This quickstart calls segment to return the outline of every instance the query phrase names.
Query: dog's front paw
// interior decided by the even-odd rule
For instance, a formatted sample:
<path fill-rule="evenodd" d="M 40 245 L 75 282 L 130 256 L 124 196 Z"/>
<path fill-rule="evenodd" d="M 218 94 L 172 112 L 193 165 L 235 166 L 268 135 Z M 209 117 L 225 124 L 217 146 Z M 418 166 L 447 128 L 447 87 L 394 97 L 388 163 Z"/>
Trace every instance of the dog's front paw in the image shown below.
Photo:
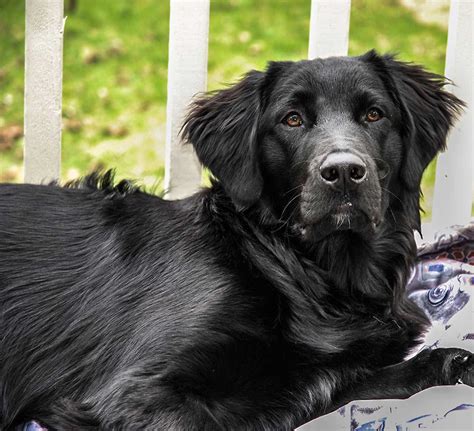
<path fill-rule="evenodd" d="M 435 377 L 438 384 L 445 385 L 452 385 L 458 383 L 463 383 L 470 386 L 474 386 L 474 354 L 466 350 L 455 348 L 440 348 L 430 351 L 429 358 L 429 365 L 433 366 L 432 371 L 437 373 Z"/>

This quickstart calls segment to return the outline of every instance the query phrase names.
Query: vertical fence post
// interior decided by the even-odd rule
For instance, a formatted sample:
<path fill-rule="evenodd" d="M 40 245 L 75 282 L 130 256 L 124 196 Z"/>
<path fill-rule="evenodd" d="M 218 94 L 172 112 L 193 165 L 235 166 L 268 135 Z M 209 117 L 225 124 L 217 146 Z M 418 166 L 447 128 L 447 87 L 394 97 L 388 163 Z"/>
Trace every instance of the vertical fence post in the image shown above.
<path fill-rule="evenodd" d="M 448 151 L 440 155 L 438 159 L 433 204 L 432 227 L 434 231 L 456 224 L 464 224 L 468 222 L 471 216 L 473 173 L 474 140 L 473 131 L 473 111 L 474 107 L 473 92 L 474 71 L 473 66 L 473 13 L 474 5 L 471 1 L 451 0 L 445 73 L 447 77 L 453 81 L 455 85 L 449 88 L 454 94 L 466 102 L 467 107 L 462 117 L 451 134 L 449 140 Z"/>
<path fill-rule="evenodd" d="M 348 51 L 351 1 L 349 0 L 312 0 L 311 7 L 310 29 L 309 40 L 308 58 L 313 59 L 317 57 L 342 56 L 347 55 Z"/>
<path fill-rule="evenodd" d="M 61 136 L 62 67 L 63 33 L 64 26 L 63 11 L 63 0 L 26 0 L 25 63 L 24 129 L 25 138 L 24 159 L 24 180 L 28 183 L 39 183 L 60 178 Z"/>
<path fill-rule="evenodd" d="M 190 195 L 199 187 L 201 180 L 201 168 L 192 147 L 183 144 L 179 136 L 179 132 L 187 108 L 194 95 L 206 90 L 207 75 L 209 18 L 210 0 L 171 0 L 170 9 L 169 55 L 168 76 L 167 119 L 165 174 L 166 198 L 178 199 Z"/>

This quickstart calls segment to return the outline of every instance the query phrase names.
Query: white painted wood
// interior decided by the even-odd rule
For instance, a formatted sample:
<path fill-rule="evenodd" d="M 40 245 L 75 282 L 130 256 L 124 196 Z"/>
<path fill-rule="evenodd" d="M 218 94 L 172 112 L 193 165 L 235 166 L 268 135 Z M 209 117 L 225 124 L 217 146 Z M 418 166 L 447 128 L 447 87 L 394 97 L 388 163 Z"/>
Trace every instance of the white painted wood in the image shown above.
<path fill-rule="evenodd" d="M 62 68 L 63 34 L 64 25 L 63 12 L 63 0 L 26 0 L 25 65 L 24 129 L 25 137 L 24 162 L 24 178 L 26 183 L 36 183 L 47 182 L 60 177 L 61 139 Z"/>
<path fill-rule="evenodd" d="M 348 51 L 349 37 L 350 16 L 351 0 L 312 0 L 311 9 L 309 43 L 308 58 L 313 59 L 317 57 L 342 56 L 347 55 Z"/>
<path fill-rule="evenodd" d="M 179 132 L 187 109 L 193 97 L 197 94 L 206 90 L 207 80 L 208 42 L 210 0 L 171 0 L 170 7 L 169 58 L 168 73 L 167 124 L 165 172 L 166 198 L 177 199 L 185 197 L 196 191 L 201 182 L 201 169 L 191 145 L 183 145 Z"/>
<path fill-rule="evenodd" d="M 473 82 L 474 78 L 473 59 L 473 39 L 474 15 L 473 17 L 474 2 L 463 0 L 451 0 L 445 74 L 456 84 L 448 89 L 469 105 L 449 137 L 448 146 L 448 151 L 438 157 L 433 206 L 433 227 L 434 231 L 456 224 L 464 224 L 468 222 L 471 216 L 474 154 L 473 117 L 474 102 L 473 97 Z"/>

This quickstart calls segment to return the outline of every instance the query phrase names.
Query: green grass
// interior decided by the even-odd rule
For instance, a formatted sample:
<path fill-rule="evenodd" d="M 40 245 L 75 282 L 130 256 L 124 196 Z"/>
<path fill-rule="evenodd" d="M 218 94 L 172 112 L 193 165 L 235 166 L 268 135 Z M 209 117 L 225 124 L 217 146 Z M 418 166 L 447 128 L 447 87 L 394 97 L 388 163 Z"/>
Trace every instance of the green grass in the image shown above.
<path fill-rule="evenodd" d="M 169 2 L 152 0 L 96 2 L 92 0 L 78 0 L 78 9 L 68 14 L 65 30 L 63 100 L 64 122 L 62 175 L 64 179 L 71 179 L 98 167 L 116 167 L 118 177 L 135 177 L 148 184 L 156 184 L 163 176 L 169 11 Z M 310 0 L 211 0 L 208 89 L 215 89 L 236 80 L 250 68 L 264 69 L 267 60 L 304 59 L 307 54 L 310 8 Z M 352 0 L 350 54 L 357 55 L 375 47 L 382 52 L 399 52 L 400 58 L 420 63 L 438 73 L 443 73 L 446 38 L 446 30 L 436 25 L 422 24 L 395 0 Z M 17 0 L 0 0 L 0 129 L 23 123 L 24 2 Z M 0 147 L 0 181 L 21 181 L 22 140 L 18 138 L 10 148 Z M 430 166 L 423 183 L 425 194 L 430 201 L 434 169 Z"/>

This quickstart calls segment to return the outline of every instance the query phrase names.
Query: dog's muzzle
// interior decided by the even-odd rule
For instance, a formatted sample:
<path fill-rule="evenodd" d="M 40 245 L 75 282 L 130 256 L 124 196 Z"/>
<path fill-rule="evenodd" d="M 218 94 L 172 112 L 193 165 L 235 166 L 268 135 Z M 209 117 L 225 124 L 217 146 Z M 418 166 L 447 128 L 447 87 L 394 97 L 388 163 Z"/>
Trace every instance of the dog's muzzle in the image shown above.
<path fill-rule="evenodd" d="M 348 230 L 361 231 L 373 228 L 378 225 L 381 219 L 381 201 L 382 197 L 378 166 L 370 156 L 351 151 L 333 151 L 314 159 L 311 164 L 306 183 L 303 189 L 300 207 L 300 221 L 301 225 L 314 229 L 322 228 L 328 232 L 336 230 Z"/>

